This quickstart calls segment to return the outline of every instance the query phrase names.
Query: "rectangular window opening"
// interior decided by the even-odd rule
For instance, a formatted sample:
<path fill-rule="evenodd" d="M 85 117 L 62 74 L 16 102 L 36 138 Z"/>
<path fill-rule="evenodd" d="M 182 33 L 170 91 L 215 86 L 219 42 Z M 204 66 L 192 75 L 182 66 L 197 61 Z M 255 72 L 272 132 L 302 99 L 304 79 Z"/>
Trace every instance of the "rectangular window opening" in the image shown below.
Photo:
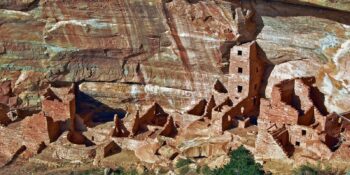
<path fill-rule="evenodd" d="M 300 146 L 300 142 L 296 141 L 295 144 L 296 146 Z"/>
<path fill-rule="evenodd" d="M 302 130 L 302 135 L 305 136 L 306 134 L 306 130 Z"/>
<path fill-rule="evenodd" d="M 243 73 L 243 68 L 239 67 L 238 68 L 238 73 Z"/>
<path fill-rule="evenodd" d="M 239 94 L 240 93 L 243 91 L 243 87 L 241 86 L 237 86 L 237 90 Z"/>
<path fill-rule="evenodd" d="M 244 53 L 240 50 L 238 50 L 237 55 L 242 56 L 243 54 Z"/>

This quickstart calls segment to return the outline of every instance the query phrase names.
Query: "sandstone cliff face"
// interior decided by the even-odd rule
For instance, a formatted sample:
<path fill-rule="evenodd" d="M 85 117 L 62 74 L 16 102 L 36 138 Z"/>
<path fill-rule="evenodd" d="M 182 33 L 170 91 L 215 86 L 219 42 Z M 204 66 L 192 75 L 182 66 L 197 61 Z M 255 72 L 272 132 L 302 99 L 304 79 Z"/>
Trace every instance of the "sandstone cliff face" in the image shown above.
<path fill-rule="evenodd" d="M 270 97 L 271 87 L 282 79 L 298 77 L 319 76 L 318 85 L 322 92 L 326 94 L 326 105 L 329 111 L 342 112 L 348 111 L 349 107 L 346 102 L 348 91 L 346 90 L 349 84 L 343 83 L 347 78 L 344 73 L 349 71 L 344 71 L 347 64 L 347 44 L 350 39 L 350 28 L 349 13 L 304 6 L 300 6 L 278 3 L 261 3 L 256 6 L 262 17 L 263 25 L 261 31 L 257 37 L 257 42 L 265 53 L 267 57 L 275 66 L 269 75 L 267 87 L 265 91 L 265 96 Z M 327 76 L 334 80 L 328 81 Z M 324 71 L 324 65 L 329 68 Z M 328 87 L 325 87 L 325 82 L 328 82 Z M 328 75 L 324 72 L 326 72 L 333 75 Z M 332 78 L 337 74 L 336 78 Z"/>
<path fill-rule="evenodd" d="M 131 103 L 147 104 L 152 100 L 158 101 L 163 105 L 170 108 L 183 109 L 203 98 L 209 98 L 211 86 L 217 79 L 223 80 L 225 75 L 229 48 L 235 44 L 256 39 L 267 59 L 272 63 L 277 65 L 271 76 L 272 78 L 284 73 L 277 70 L 281 63 L 288 65 L 289 61 L 302 60 L 311 68 L 306 70 L 300 66 L 291 69 L 296 70 L 293 75 L 303 76 L 318 75 L 318 69 L 331 60 L 344 43 L 349 40 L 349 13 L 345 12 L 276 2 L 254 1 L 235 2 L 217 1 L 188 1 L 184 0 L 162 1 L 158 0 L 150 1 L 131 0 L 90 2 L 81 0 L 77 1 L 37 0 L 21 1 L 2 1 L 0 13 L 0 79 L 11 80 L 15 92 L 24 107 L 40 107 L 39 91 L 49 82 L 59 81 L 80 83 L 80 90 L 85 94 L 113 108 L 124 107 Z M 339 2 L 324 6 L 348 9 L 345 2 Z M 336 106 L 335 97 L 330 99 L 329 106 Z M 268 86 L 271 87 L 277 80 L 270 79 Z M 241 11 L 237 9 L 241 4 L 246 10 Z M 336 89 L 334 94 L 343 94 Z M 339 81 L 343 81 L 342 76 L 338 76 Z"/>
<path fill-rule="evenodd" d="M 350 4 L 348 0 L 279 0 L 279 1 L 291 3 L 304 5 L 308 5 L 312 6 L 319 7 L 327 8 L 341 10 L 350 12 Z"/>
<path fill-rule="evenodd" d="M 225 154 L 231 149 L 243 144 L 254 153 L 262 153 L 265 147 L 254 149 L 255 141 L 268 144 L 265 137 L 274 142 L 270 151 L 274 155 L 280 143 L 266 133 L 258 136 L 256 126 L 245 130 L 256 118 L 259 107 L 259 88 L 262 96 L 270 99 L 272 88 L 283 80 L 299 77 L 316 77 L 316 85 L 326 96 L 316 98 L 317 104 L 325 104 L 329 112 L 347 112 L 350 108 L 350 7 L 347 1 L 272 0 L 268 1 L 240 0 L 130 0 L 1 0 L 0 5 L 0 123 L 0 131 L 0 146 L 4 151 L 0 152 L 0 166 L 14 161 L 19 154 L 25 153 L 26 158 L 40 153 L 46 146 L 53 151 L 55 158 L 82 161 L 95 159 L 93 163 L 97 165 L 115 164 L 121 162 L 105 159 L 110 154 L 118 154 L 123 150 L 132 150 L 131 158 L 168 168 L 179 151 L 188 157 L 211 157 L 205 161 L 215 160 L 209 166 L 226 162 Z M 262 66 L 253 59 L 246 67 L 238 64 L 248 64 L 245 60 L 228 62 L 233 53 L 242 56 L 242 50 L 230 49 L 237 45 L 243 46 L 251 41 L 257 42 L 257 52 L 254 56 L 267 62 L 268 67 L 261 82 Z M 278 113 L 297 116 L 298 111 L 282 108 Z M 255 82 L 246 89 L 247 85 L 229 83 L 236 80 L 241 82 L 250 81 Z M 236 104 L 243 91 L 250 97 Z M 240 93 L 231 99 L 226 97 L 233 91 Z M 299 94 L 308 90 L 298 89 Z M 267 86 L 260 89 L 260 83 Z M 269 117 L 278 110 L 272 110 Z M 250 71 L 248 77 L 246 71 L 247 67 Z M 288 158 L 286 153 L 281 159 Z M 341 148 L 348 152 L 348 147 Z"/>

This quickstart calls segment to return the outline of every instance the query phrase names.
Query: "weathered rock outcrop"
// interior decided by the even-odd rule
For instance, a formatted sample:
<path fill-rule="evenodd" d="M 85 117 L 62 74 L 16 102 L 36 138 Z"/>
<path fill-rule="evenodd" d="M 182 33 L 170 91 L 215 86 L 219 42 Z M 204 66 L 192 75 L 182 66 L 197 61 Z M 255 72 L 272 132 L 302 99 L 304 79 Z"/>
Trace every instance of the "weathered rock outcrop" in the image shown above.
<path fill-rule="evenodd" d="M 275 64 L 298 59 L 305 59 L 316 64 L 321 64 L 332 57 L 341 44 L 349 39 L 349 19 L 345 17 L 350 14 L 345 12 L 274 2 L 259 1 L 255 2 L 244 1 L 241 9 L 239 2 L 209 1 L 190 2 L 183 0 L 142 2 L 133 0 L 116 2 L 106 1 L 94 2 L 84 1 L 64 2 L 52 0 L 48 1 L 35 1 L 3 1 L 0 5 L 3 9 L 0 13 L 1 20 L 0 39 L 0 79 L 11 79 L 16 85 L 13 90 L 19 97 L 23 106 L 38 107 L 40 102 L 38 92 L 47 81 L 83 82 L 80 87 L 82 92 L 114 108 L 127 106 L 127 102 L 136 101 L 143 103 L 151 99 L 158 98 L 160 104 L 180 109 L 200 99 L 210 97 L 208 89 L 217 79 L 221 79 L 226 69 L 228 50 L 236 42 L 250 41 L 256 37 L 258 43 L 270 61 Z M 103 92 L 93 89 L 105 88 Z M 164 95 L 170 100 L 161 100 Z"/>
<path fill-rule="evenodd" d="M 333 1 L 335 0 L 279 0 L 279 1 L 291 3 L 304 5 L 308 5 L 318 7 L 328 8 L 333 9 L 341 10 L 350 12 L 350 5 L 348 1 L 346 0 L 339 0 Z"/>
<path fill-rule="evenodd" d="M 275 2 L 270 2 L 266 3 L 261 3 L 256 5 L 257 12 L 261 15 L 262 21 L 261 31 L 257 37 L 257 41 L 269 60 L 276 65 L 270 75 L 268 82 L 268 87 L 266 90 L 266 96 L 269 97 L 270 88 L 279 81 L 282 77 L 287 78 L 314 76 L 319 77 L 317 85 L 326 96 L 326 106 L 330 111 L 345 112 L 348 108 L 346 100 L 348 92 L 348 85 L 345 83 L 348 76 L 345 76 L 348 71 L 344 71 L 347 64 L 347 49 L 350 38 L 349 31 L 350 20 L 348 20 L 349 12 L 342 12 L 305 6 L 291 5 Z M 315 4 L 319 1 L 313 1 Z M 340 4 L 343 2 L 334 2 Z M 326 68 L 322 68 L 324 64 Z"/>
<path fill-rule="evenodd" d="M 0 5 L 0 166 L 12 163 L 19 157 L 31 157 L 39 153 L 46 147 L 50 147 L 51 158 L 73 161 L 93 161 L 94 165 L 115 167 L 126 152 L 134 159 L 144 163 L 151 168 L 155 166 L 168 167 L 180 156 L 213 160 L 215 165 L 222 165 L 227 159 L 226 152 L 243 144 L 259 157 L 289 159 L 289 147 L 309 147 L 309 155 L 342 158 L 338 151 L 349 152 L 348 142 L 333 154 L 334 142 L 349 129 L 344 126 L 326 129 L 324 118 L 328 117 L 335 124 L 335 114 L 319 115 L 307 99 L 302 101 L 303 110 L 294 104 L 296 109 L 281 104 L 272 109 L 269 98 L 260 102 L 260 97 L 277 98 L 273 87 L 286 79 L 305 77 L 316 77 L 315 85 L 297 87 L 294 93 L 303 98 L 302 92 L 310 90 L 311 97 L 320 91 L 325 95 L 311 100 L 318 105 L 322 104 L 322 110 L 341 113 L 349 111 L 350 85 L 350 5 L 344 0 L 271 0 L 267 1 L 243 0 L 103 0 L 96 1 L 78 0 L 1 0 Z M 314 116 L 319 122 L 318 138 L 295 140 L 300 130 L 315 133 L 311 118 L 301 119 L 302 125 L 284 127 L 279 125 L 288 121 L 278 118 L 276 129 L 262 132 L 256 137 L 256 123 L 260 106 L 266 109 L 261 111 L 260 118 L 273 117 L 275 113 L 284 114 L 296 124 L 298 116 Z M 254 149 L 256 138 L 262 147 Z M 293 140 L 292 146 L 287 140 L 290 136 Z M 271 149 L 263 152 L 270 142 Z M 327 129 L 339 134 L 334 136 Z"/>

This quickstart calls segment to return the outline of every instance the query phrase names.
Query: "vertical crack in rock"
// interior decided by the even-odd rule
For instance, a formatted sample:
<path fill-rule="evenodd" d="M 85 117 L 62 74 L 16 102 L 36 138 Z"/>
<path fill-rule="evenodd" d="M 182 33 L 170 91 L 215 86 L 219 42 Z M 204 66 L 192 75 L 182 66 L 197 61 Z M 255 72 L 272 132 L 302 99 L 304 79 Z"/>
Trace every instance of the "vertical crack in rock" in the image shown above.
<path fill-rule="evenodd" d="M 188 54 L 186 50 L 186 49 L 182 43 L 181 39 L 178 34 L 175 21 L 172 15 L 168 10 L 166 6 L 166 3 L 168 2 L 162 1 L 163 9 L 166 19 L 168 25 L 170 29 L 171 34 L 173 38 L 174 39 L 178 49 L 179 49 L 179 55 L 186 71 L 190 76 L 191 82 L 193 82 L 193 78 L 192 76 L 190 63 Z"/>

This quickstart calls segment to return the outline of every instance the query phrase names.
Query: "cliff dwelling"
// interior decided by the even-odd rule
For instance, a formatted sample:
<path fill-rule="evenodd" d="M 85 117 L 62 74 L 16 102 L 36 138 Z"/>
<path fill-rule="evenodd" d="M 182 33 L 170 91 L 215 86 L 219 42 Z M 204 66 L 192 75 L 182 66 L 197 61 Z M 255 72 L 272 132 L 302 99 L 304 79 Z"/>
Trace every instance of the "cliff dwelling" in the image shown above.
<path fill-rule="evenodd" d="M 255 170 L 253 174 L 292 174 L 306 169 L 326 172 L 336 170 L 342 174 L 350 171 L 350 68 L 350 4 L 340 1 L 316 0 L 305 3 L 300 0 L 279 1 L 231 0 L 146 0 L 93 1 L 25 0 L 0 1 L 0 174 L 164 174 L 190 175 L 195 174 L 249 174 Z"/>

